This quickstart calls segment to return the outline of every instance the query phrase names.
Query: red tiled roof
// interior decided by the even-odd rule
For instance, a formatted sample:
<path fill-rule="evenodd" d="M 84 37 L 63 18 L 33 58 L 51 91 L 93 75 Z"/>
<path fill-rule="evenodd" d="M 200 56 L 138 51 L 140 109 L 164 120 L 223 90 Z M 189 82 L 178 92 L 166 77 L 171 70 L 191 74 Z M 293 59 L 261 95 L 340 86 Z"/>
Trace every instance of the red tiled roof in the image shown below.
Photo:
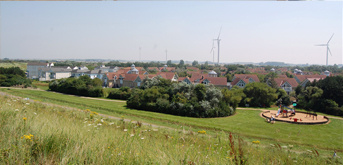
<path fill-rule="evenodd" d="M 179 82 L 184 80 L 185 79 L 189 77 L 179 77 L 178 80 Z"/>
<path fill-rule="evenodd" d="M 158 71 L 160 70 L 156 67 L 148 67 L 148 70 L 154 70 Z"/>
<path fill-rule="evenodd" d="M 216 85 L 227 86 L 227 78 L 225 77 L 208 77 L 204 79 L 201 81 L 201 82 L 207 79 L 208 80 L 210 81 L 210 84 Z"/>
<path fill-rule="evenodd" d="M 172 80 L 175 74 L 176 73 L 170 72 L 159 72 L 155 75 L 160 75 L 162 78 Z"/>
<path fill-rule="evenodd" d="M 109 72 L 107 73 L 106 74 L 107 78 L 110 80 L 114 80 L 114 76 L 118 74 L 114 72 Z"/>
<path fill-rule="evenodd" d="M 236 85 L 241 79 L 239 78 L 235 78 L 231 83 L 232 86 Z"/>
<path fill-rule="evenodd" d="M 294 75 L 300 80 L 298 81 L 302 82 L 306 79 L 311 78 L 323 79 L 326 78 L 326 75 Z"/>
<path fill-rule="evenodd" d="M 285 75 L 279 75 L 278 78 L 289 78 Z"/>
<path fill-rule="evenodd" d="M 279 87 L 286 82 L 287 82 L 293 87 L 297 87 L 298 85 L 298 84 L 294 78 L 274 78 L 274 80 Z"/>
<path fill-rule="evenodd" d="M 256 82 L 260 82 L 257 76 L 258 75 L 250 74 L 235 74 L 234 77 L 242 79 L 247 79 L 251 78 Z"/>
<path fill-rule="evenodd" d="M 139 75 L 137 74 L 124 74 L 125 76 L 124 80 L 127 81 L 133 81 L 137 79 L 138 76 L 139 78 Z"/>

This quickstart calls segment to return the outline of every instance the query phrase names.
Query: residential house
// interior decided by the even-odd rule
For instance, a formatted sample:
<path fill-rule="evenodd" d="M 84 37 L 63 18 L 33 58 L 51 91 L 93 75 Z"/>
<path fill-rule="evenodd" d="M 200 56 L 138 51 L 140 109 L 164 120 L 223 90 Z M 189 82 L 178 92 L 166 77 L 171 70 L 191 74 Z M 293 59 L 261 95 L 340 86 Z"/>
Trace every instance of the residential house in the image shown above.
<path fill-rule="evenodd" d="M 161 70 L 159 71 L 166 72 L 175 72 L 175 67 L 168 67 L 167 65 L 163 65 L 165 66 L 163 67 L 158 68 Z"/>
<path fill-rule="evenodd" d="M 327 77 L 326 75 L 294 75 L 294 77 L 298 84 L 299 84 L 303 87 L 305 87 L 307 83 L 315 81 L 315 80 L 318 81 Z"/>
<path fill-rule="evenodd" d="M 298 85 L 297 81 L 293 78 L 274 78 L 274 80 L 277 86 L 285 90 L 287 93 L 288 94 L 294 90 Z"/>
<path fill-rule="evenodd" d="M 42 68 L 46 68 L 50 67 L 49 63 L 35 62 L 36 63 L 30 62 L 27 65 L 27 77 L 30 79 L 38 79 L 39 77 L 39 69 Z"/>
<path fill-rule="evenodd" d="M 236 85 L 237 86 L 241 88 L 243 88 L 247 85 L 246 84 L 254 82 L 260 82 L 257 76 L 258 75 L 248 74 L 235 74 L 231 83 L 231 87 Z"/>
<path fill-rule="evenodd" d="M 72 69 L 69 67 L 53 67 L 49 68 L 43 67 L 45 68 L 39 68 L 39 81 L 49 81 L 57 79 L 68 78 L 71 76 Z"/>

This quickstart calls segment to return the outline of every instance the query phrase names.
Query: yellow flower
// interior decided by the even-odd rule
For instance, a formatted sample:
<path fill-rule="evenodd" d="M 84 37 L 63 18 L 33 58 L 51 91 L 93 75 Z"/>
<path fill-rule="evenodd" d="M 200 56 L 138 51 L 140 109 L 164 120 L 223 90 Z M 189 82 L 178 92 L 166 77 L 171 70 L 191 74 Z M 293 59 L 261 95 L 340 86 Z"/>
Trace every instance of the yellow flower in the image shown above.
<path fill-rule="evenodd" d="M 202 130 L 203 131 L 198 131 L 199 134 L 206 134 L 206 131 Z"/>
<path fill-rule="evenodd" d="M 28 119 L 25 117 L 23 117 L 23 120 L 26 121 Z"/>
<path fill-rule="evenodd" d="M 252 143 L 256 144 L 260 144 L 260 141 L 256 140 L 258 141 L 252 141 Z"/>

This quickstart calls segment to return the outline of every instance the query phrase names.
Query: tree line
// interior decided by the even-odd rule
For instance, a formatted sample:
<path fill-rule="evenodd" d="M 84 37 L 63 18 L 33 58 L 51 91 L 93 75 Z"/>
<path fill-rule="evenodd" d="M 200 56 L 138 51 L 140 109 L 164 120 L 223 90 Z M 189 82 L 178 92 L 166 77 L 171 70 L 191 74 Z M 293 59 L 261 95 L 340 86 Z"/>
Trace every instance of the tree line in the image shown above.
<path fill-rule="evenodd" d="M 104 91 L 102 87 L 102 82 L 99 78 L 91 79 L 89 76 L 85 75 L 86 76 L 81 76 L 78 78 L 67 78 L 56 80 L 51 81 L 49 84 L 49 90 L 68 94 L 78 95 L 82 96 L 99 97 L 103 97 L 104 95 Z"/>
<path fill-rule="evenodd" d="M 312 111 L 321 112 L 325 113 L 339 116 L 343 116 L 343 76 L 333 76 L 317 81 L 313 81 L 312 83 L 308 83 L 305 88 L 297 87 L 293 95 L 298 99 L 298 106 L 307 110 Z"/>
<path fill-rule="evenodd" d="M 0 86 L 6 86 L 6 87 L 19 85 L 23 85 L 23 87 L 27 87 L 31 86 L 31 80 L 27 79 L 26 76 L 25 72 L 18 67 L 12 67 L 8 68 L 0 67 Z"/>

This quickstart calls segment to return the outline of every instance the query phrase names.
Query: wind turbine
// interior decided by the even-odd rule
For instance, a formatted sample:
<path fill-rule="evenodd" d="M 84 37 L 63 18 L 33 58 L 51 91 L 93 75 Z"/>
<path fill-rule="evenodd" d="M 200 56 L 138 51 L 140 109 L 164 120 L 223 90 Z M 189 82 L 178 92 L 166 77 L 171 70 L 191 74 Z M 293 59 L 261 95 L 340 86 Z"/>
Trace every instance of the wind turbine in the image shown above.
<path fill-rule="evenodd" d="M 141 47 L 139 47 L 139 60 L 141 63 Z"/>
<path fill-rule="evenodd" d="M 216 60 L 218 60 L 217 64 L 219 65 L 219 61 L 220 47 L 220 43 L 221 39 L 219 38 L 220 36 L 222 27 L 221 26 L 219 33 L 219 34 L 217 38 L 217 39 L 214 39 L 214 42 L 216 40 L 217 41 L 218 47 L 218 59 Z"/>
<path fill-rule="evenodd" d="M 215 51 L 214 53 L 215 46 L 214 45 L 214 41 L 213 39 L 212 47 L 210 53 L 213 53 L 213 65 L 214 63 L 214 57 Z"/>
<path fill-rule="evenodd" d="M 167 58 L 167 51 L 168 53 L 167 49 L 165 50 L 166 56 L 166 65 L 168 61 Z"/>
<path fill-rule="evenodd" d="M 326 44 L 322 44 L 316 45 L 314 46 L 326 46 L 327 48 L 327 53 L 326 62 L 326 66 L 328 66 L 328 57 L 329 51 L 331 56 L 332 56 L 332 54 L 329 47 L 329 43 L 332 38 L 334 34 L 334 32 L 331 37 Z"/>

